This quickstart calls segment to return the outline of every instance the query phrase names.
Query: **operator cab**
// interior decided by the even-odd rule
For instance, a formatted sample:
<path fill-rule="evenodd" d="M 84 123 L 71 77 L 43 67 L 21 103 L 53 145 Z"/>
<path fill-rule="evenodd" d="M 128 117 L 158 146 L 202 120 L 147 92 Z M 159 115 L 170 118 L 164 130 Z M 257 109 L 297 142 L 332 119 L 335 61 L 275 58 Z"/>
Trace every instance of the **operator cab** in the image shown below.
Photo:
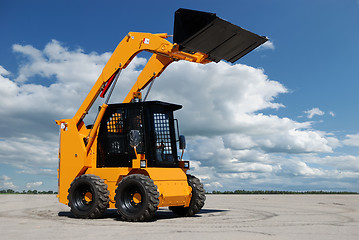
<path fill-rule="evenodd" d="M 177 142 L 178 135 L 175 130 L 175 120 L 173 116 L 173 112 L 182 108 L 182 106 L 158 101 L 117 104 L 109 104 L 107 108 L 100 126 L 98 135 L 97 152 L 98 157 L 97 163 L 97 167 L 132 167 L 132 160 L 136 158 L 134 150 L 130 145 L 130 139 L 129 134 L 131 130 L 139 130 L 140 140 L 136 149 L 138 154 L 146 154 L 147 167 L 178 167 Z"/>

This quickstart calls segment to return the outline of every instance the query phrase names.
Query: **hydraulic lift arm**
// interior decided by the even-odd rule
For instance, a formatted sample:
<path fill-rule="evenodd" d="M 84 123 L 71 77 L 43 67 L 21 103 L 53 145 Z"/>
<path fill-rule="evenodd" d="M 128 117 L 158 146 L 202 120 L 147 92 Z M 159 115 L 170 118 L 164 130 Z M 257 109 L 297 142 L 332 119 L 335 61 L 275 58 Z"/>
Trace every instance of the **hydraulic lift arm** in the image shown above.
<path fill-rule="evenodd" d="M 131 32 L 119 43 L 90 92 L 72 119 L 77 126 L 79 132 L 84 127 L 83 120 L 86 115 L 98 96 L 104 97 L 108 89 L 116 80 L 120 71 L 128 66 L 128 65 L 139 52 L 144 51 L 152 53 L 152 56 L 147 63 L 123 102 L 126 103 L 131 102 L 138 92 L 143 89 L 154 79 L 159 76 L 168 65 L 175 61 L 182 60 L 204 64 L 211 62 L 218 62 L 223 59 L 233 63 L 260 45 L 267 41 L 266 37 L 260 36 L 232 24 L 218 17 L 214 14 L 185 9 L 178 9 L 175 14 L 173 44 L 165 39 L 170 36 L 165 33 L 158 34 Z M 88 154 L 96 136 L 98 128 L 107 107 L 107 100 L 102 106 L 92 128 L 89 133 L 85 142 L 87 153 Z"/>
<path fill-rule="evenodd" d="M 154 53 L 142 71 L 134 85 L 125 99 L 124 102 L 131 102 L 133 93 L 142 89 L 155 78 L 159 76 L 168 65 L 174 61 L 183 60 L 200 63 L 206 63 L 211 62 L 205 58 L 207 58 L 206 54 L 197 52 L 193 54 L 179 51 L 179 46 L 171 43 L 165 39 L 169 36 L 166 34 L 156 34 L 146 33 L 130 32 L 118 45 L 111 57 L 105 66 L 100 76 L 86 98 L 73 118 L 75 122 L 79 125 L 91 107 L 102 91 L 107 91 L 117 73 L 128 66 L 128 65 L 137 54 L 142 51 L 146 51 Z"/>
<path fill-rule="evenodd" d="M 178 45 L 171 43 L 165 39 L 169 36 L 166 34 L 157 34 L 130 32 L 119 44 L 104 68 L 100 76 L 77 112 L 73 118 L 78 127 L 83 125 L 81 123 L 91 107 L 100 94 L 103 97 L 113 82 L 117 74 L 119 74 L 122 69 L 126 68 L 133 58 L 141 51 L 147 51 L 153 53 L 152 56 L 142 71 L 134 85 L 123 102 L 131 102 L 134 96 L 134 94 L 143 89 L 155 78 L 159 76 L 168 65 L 174 61 L 183 60 L 200 63 L 204 64 L 210 62 L 205 54 L 197 52 L 192 54 L 179 51 L 178 49 Z M 96 120 L 87 138 L 86 151 L 89 152 L 96 136 L 98 128 L 104 113 L 107 107 L 107 103 L 102 105 Z"/>

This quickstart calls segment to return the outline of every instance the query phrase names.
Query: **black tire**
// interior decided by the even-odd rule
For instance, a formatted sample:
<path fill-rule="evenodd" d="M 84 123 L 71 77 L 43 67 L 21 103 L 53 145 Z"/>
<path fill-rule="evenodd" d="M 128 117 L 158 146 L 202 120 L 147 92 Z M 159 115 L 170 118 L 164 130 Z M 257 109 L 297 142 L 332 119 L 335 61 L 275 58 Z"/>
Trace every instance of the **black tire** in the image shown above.
<path fill-rule="evenodd" d="M 156 186 L 153 181 L 149 177 L 139 174 L 134 174 L 123 178 L 118 185 L 115 196 L 116 206 L 118 212 L 124 221 L 130 221 L 135 222 L 144 221 L 149 221 L 153 216 L 157 210 L 159 202 L 159 193 Z"/>
<path fill-rule="evenodd" d="M 192 196 L 189 207 L 177 206 L 173 206 L 168 208 L 175 214 L 179 216 L 185 217 L 189 217 L 194 215 L 200 211 L 204 205 L 206 199 L 205 192 L 203 185 L 198 178 L 195 177 L 191 175 L 187 175 L 188 184 L 192 189 Z"/>
<path fill-rule="evenodd" d="M 68 196 L 69 206 L 74 216 L 78 218 L 97 218 L 101 217 L 108 207 L 109 203 L 109 192 L 107 189 L 108 186 L 104 183 L 104 180 L 99 177 L 95 175 L 89 174 L 85 174 L 87 175 L 82 175 L 74 179 L 68 191 Z"/>

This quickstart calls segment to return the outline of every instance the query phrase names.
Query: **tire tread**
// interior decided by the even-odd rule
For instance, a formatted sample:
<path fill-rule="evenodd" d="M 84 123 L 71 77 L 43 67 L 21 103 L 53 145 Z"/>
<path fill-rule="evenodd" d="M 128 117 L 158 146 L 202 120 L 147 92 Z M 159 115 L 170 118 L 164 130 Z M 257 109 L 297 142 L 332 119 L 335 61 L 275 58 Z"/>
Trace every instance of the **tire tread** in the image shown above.
<path fill-rule="evenodd" d="M 69 193 L 67 198 L 68 198 L 70 208 L 75 217 L 79 218 L 90 219 L 98 218 L 102 217 L 104 213 L 107 209 L 109 205 L 109 201 L 110 201 L 109 197 L 110 191 L 109 193 L 107 184 L 105 184 L 104 180 L 97 176 L 92 174 L 85 174 L 78 177 L 76 177 L 70 185 L 68 192 Z M 71 193 L 70 195 L 71 190 L 76 183 L 76 182 L 84 180 L 90 181 L 94 184 L 95 190 L 96 191 L 97 191 L 99 195 L 98 199 L 100 200 L 96 203 L 96 205 L 95 209 L 94 209 L 87 214 L 83 215 L 80 215 L 76 213 L 76 208 L 73 204 L 71 198 Z"/>
<path fill-rule="evenodd" d="M 147 221 L 151 220 L 153 216 L 157 210 L 159 203 L 159 194 L 157 186 L 153 183 L 155 182 L 147 176 L 139 174 L 132 174 L 122 179 L 118 186 L 120 186 L 120 184 L 130 180 L 134 180 L 138 181 L 143 185 L 146 190 L 148 197 L 148 204 L 142 214 L 139 215 L 134 217 L 134 216 L 129 217 L 123 214 L 118 210 L 118 213 L 120 214 L 123 220 L 133 222 L 140 222 Z M 120 193 L 120 189 L 121 188 L 117 187 L 115 197 L 116 203 L 115 205 L 117 209 L 119 209 L 121 206 L 119 198 Z"/>
<path fill-rule="evenodd" d="M 198 213 L 203 207 L 206 199 L 205 192 L 203 185 L 200 181 L 199 179 L 192 175 L 187 174 L 187 177 L 188 183 L 192 188 L 192 196 L 191 201 L 189 207 L 177 206 L 169 207 L 169 208 L 174 214 L 185 217 L 189 217 L 194 215 Z"/>

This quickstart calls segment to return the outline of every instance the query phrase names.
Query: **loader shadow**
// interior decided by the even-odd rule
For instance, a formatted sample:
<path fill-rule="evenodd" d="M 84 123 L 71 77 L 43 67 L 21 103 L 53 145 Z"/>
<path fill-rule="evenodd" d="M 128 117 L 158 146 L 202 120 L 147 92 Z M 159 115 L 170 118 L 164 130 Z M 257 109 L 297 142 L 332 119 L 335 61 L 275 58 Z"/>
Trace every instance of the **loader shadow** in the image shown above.
<path fill-rule="evenodd" d="M 172 211 L 165 209 L 160 208 L 156 213 L 151 221 L 151 222 L 165 220 L 169 219 L 182 218 L 172 213 Z M 216 215 L 220 213 L 228 211 L 229 210 L 213 209 L 202 209 L 200 212 L 193 216 L 191 217 L 203 217 L 207 215 L 211 216 Z M 123 221 L 119 215 L 118 214 L 116 209 L 108 209 L 100 219 L 113 219 L 117 221 Z M 58 217 L 76 218 L 70 211 L 62 211 L 58 213 Z"/>
<path fill-rule="evenodd" d="M 176 215 L 171 211 L 167 209 L 163 210 L 159 209 L 156 213 L 154 217 L 154 221 L 158 220 L 162 220 L 178 218 L 184 218 L 177 215 Z M 191 217 L 194 218 L 199 218 L 204 217 L 207 215 L 216 215 L 216 214 L 228 211 L 229 210 L 213 209 L 203 209 L 198 213 Z"/>
<path fill-rule="evenodd" d="M 108 209 L 100 219 L 108 219 L 112 218 L 114 219 L 119 218 L 119 214 L 118 216 L 116 209 Z M 76 217 L 69 211 L 60 211 L 62 212 L 58 212 L 58 216 L 60 217 L 64 217 L 76 219 Z"/>

